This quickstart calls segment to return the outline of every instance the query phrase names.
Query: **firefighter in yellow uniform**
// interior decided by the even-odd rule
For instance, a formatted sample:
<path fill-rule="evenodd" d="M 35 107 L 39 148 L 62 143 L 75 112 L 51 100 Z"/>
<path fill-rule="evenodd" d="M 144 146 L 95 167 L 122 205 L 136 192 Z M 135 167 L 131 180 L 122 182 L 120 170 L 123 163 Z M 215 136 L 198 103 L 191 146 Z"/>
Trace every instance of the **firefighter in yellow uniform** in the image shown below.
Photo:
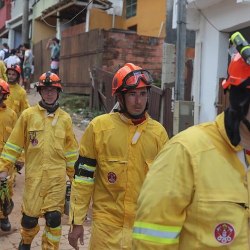
<path fill-rule="evenodd" d="M 1 79 L 0 80 L 0 122 L 1 120 L 0 127 L 0 153 L 2 152 L 4 145 L 6 142 L 16 122 L 17 118 L 16 113 L 5 105 L 4 102 L 7 98 L 10 92 L 8 83 Z M 1 202 L 0 213 L 0 226 L 1 230 L 6 231 L 10 231 L 11 229 L 11 225 L 9 221 L 8 216 L 11 211 L 5 211 L 4 212 L 2 208 L 3 204 L 3 201 L 0 201 Z M 9 186 L 8 188 L 10 193 L 9 194 L 10 209 L 11 210 L 12 210 L 13 206 L 13 203 L 11 199 L 13 192 L 12 183 L 8 182 Z M 1 186 L 0 189 L 1 191 Z"/>
<path fill-rule="evenodd" d="M 42 249 L 59 249 L 59 244 L 61 233 L 61 216 L 64 208 L 66 185 L 66 174 L 72 180 L 74 173 L 74 163 L 78 156 L 78 145 L 73 132 L 72 121 L 69 115 L 59 107 L 58 98 L 62 88 L 59 77 L 55 74 L 50 72 L 45 72 L 39 79 L 37 90 L 40 94 L 42 99 L 36 106 L 26 109 L 19 118 L 10 136 L 3 149 L 0 160 L 0 178 L 4 178 L 11 169 L 12 164 L 24 149 L 25 155 L 25 183 L 22 206 L 21 233 L 22 239 L 19 246 L 21 250 L 31 249 L 31 242 L 39 231 L 39 226 L 38 221 L 39 217 L 45 217 L 46 224 L 42 238 Z"/>
<path fill-rule="evenodd" d="M 153 160 L 164 144 L 168 140 L 168 136 L 163 126 L 159 123 L 151 118 L 146 111 L 148 103 L 149 92 L 152 82 L 152 78 L 149 72 L 131 63 L 127 63 L 124 67 L 120 68 L 114 76 L 112 84 L 112 94 L 117 96 L 120 108 L 118 112 L 114 112 L 102 115 L 93 119 L 83 134 L 80 144 L 80 155 L 75 165 L 75 176 L 72 184 L 70 214 L 70 222 L 72 225 L 72 230 L 68 237 L 70 245 L 77 249 L 78 238 L 83 245 L 83 224 L 92 196 L 93 202 L 92 208 L 93 212 L 92 232 L 89 249 L 95 250 L 110 249 L 131 249 L 132 245 L 132 230 L 136 209 L 136 202 L 142 184 L 149 168 Z"/>
<path fill-rule="evenodd" d="M 15 111 L 18 117 L 20 116 L 23 111 L 24 110 L 29 107 L 29 105 L 26 92 L 19 84 L 19 82 L 21 74 L 21 69 L 19 65 L 11 65 L 13 66 L 7 68 L 6 72 L 10 89 L 10 94 L 8 98 L 5 102 L 8 107 Z"/>
<path fill-rule="evenodd" d="M 249 209 L 250 203 L 249 199 L 250 189 L 249 181 L 250 177 L 249 165 L 250 159 L 248 151 L 250 147 L 250 67 L 238 53 L 232 60 L 228 68 L 229 77 L 223 83 L 223 88 L 229 91 L 230 106 L 212 122 L 194 126 L 178 134 L 167 143 L 157 157 L 152 166 L 143 185 L 138 201 L 138 210 L 133 232 L 133 249 L 140 250 L 220 250 L 245 250 L 250 249 L 249 232 Z"/>
<path fill-rule="evenodd" d="M 16 112 L 18 118 L 25 109 L 29 108 L 29 105 L 26 92 L 19 84 L 21 73 L 21 69 L 19 65 L 11 65 L 11 67 L 8 67 L 6 71 L 7 78 L 10 90 L 10 93 L 8 97 L 5 101 L 5 104 L 11 109 Z M 15 164 L 16 169 L 8 180 L 9 185 L 10 189 L 10 192 L 13 193 L 13 188 L 15 180 L 16 175 L 16 171 L 19 171 L 24 165 L 24 157 L 23 152 L 20 157 L 17 160 Z"/>

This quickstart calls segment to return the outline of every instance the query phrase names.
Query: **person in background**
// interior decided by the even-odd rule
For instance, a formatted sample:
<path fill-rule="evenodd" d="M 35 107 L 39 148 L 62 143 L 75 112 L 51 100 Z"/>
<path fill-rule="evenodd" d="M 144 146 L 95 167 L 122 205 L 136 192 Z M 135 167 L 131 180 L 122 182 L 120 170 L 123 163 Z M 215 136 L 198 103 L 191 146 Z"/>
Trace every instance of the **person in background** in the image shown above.
<path fill-rule="evenodd" d="M 10 92 L 8 83 L 1 79 L 0 80 L 0 135 L 0 153 L 1 153 L 6 142 L 16 122 L 17 118 L 17 116 L 15 112 L 5 105 L 4 101 L 6 100 Z M 4 182 L 0 182 L 0 194 L 1 192 L 0 199 L 0 226 L 1 230 L 7 232 L 11 230 L 11 224 L 8 217 L 12 210 L 14 206 L 14 204 L 12 200 L 13 192 L 13 181 L 9 179 Z M 8 197 L 3 196 L 3 189 L 6 185 L 9 191 L 8 193 Z"/>
<path fill-rule="evenodd" d="M 17 117 L 18 118 L 25 109 L 29 108 L 29 104 L 25 90 L 21 87 L 19 83 L 20 81 L 21 69 L 19 65 L 11 65 L 11 66 L 7 68 L 6 73 L 7 75 L 10 92 L 7 99 L 4 101 L 7 107 L 11 109 L 16 113 Z M 22 152 L 22 154 L 15 163 L 14 166 L 16 171 L 13 172 L 10 176 L 9 182 L 9 186 L 12 187 L 15 185 L 16 172 L 21 172 L 19 171 L 23 168 L 25 159 L 24 160 L 24 155 Z"/>
<path fill-rule="evenodd" d="M 78 156 L 78 144 L 73 131 L 72 121 L 69 115 L 59 107 L 58 99 L 62 89 L 60 78 L 55 74 L 51 72 L 45 72 L 40 77 L 37 86 L 37 90 L 41 96 L 41 101 L 36 105 L 27 109 L 22 113 L 5 145 L 0 158 L 0 178 L 5 179 L 12 170 L 13 163 L 24 149 L 25 159 L 25 184 L 23 197 L 22 210 L 23 215 L 21 221 L 21 241 L 19 246 L 19 250 L 27 250 L 31 249 L 31 245 L 34 238 L 40 230 L 38 222 L 40 217 L 45 217 L 46 223 L 42 239 L 42 249 L 59 249 L 59 244 L 61 233 L 61 217 L 64 209 L 66 185 L 66 175 L 71 181 L 74 174 L 74 163 Z"/>
<path fill-rule="evenodd" d="M 17 51 L 16 55 L 18 56 L 20 60 L 21 74 L 20 81 L 20 85 L 23 86 L 23 78 L 24 80 L 23 68 L 24 54 L 25 50 L 24 52 L 24 47 L 21 43 L 16 50 L 17 50 Z"/>
<path fill-rule="evenodd" d="M 49 39 L 46 45 L 46 49 L 50 49 L 51 57 L 51 65 L 50 63 L 51 72 L 53 72 L 57 74 L 59 73 L 59 66 L 60 48 L 60 40 L 55 37 L 53 39 Z"/>
<path fill-rule="evenodd" d="M 23 69 L 24 77 L 23 82 L 25 89 L 27 93 L 30 93 L 30 80 L 32 71 L 33 57 L 32 50 L 30 48 L 30 44 L 26 43 L 24 43 L 24 54 Z"/>
<path fill-rule="evenodd" d="M 10 53 L 10 51 L 9 47 L 7 43 L 3 43 L 2 45 L 2 49 L 0 51 L 0 60 L 4 60 L 9 57 Z"/>
<path fill-rule="evenodd" d="M 11 67 L 8 67 L 6 71 L 8 82 L 10 89 L 10 94 L 5 103 L 8 107 L 15 111 L 18 117 L 20 116 L 23 111 L 24 110 L 29 107 L 29 104 L 25 90 L 19 85 L 19 81 L 21 73 L 21 69 L 19 65 L 11 65 Z"/>
<path fill-rule="evenodd" d="M 155 160 L 146 178 L 139 197 L 137 214 L 134 226 L 133 239 L 133 249 L 154 250 L 185 250 L 189 249 L 196 250 L 228 250 L 250 249 L 249 234 L 250 227 L 249 220 L 249 210 L 250 202 L 249 198 L 250 188 L 249 182 L 250 142 L 250 67 L 238 53 L 233 57 L 228 69 L 229 76 L 222 84 L 223 89 L 229 92 L 230 107 L 216 117 L 215 121 L 205 123 L 191 127 L 172 138 L 164 147 Z"/>
<path fill-rule="evenodd" d="M 4 60 L 4 62 L 7 68 L 10 68 L 12 64 L 13 65 L 18 65 L 20 66 L 21 61 L 19 57 L 15 54 L 17 53 L 16 49 L 12 49 L 10 53 L 10 56 Z"/>
<path fill-rule="evenodd" d="M 72 229 L 69 233 L 68 238 L 70 245 L 78 250 L 78 239 L 83 245 L 83 222 L 89 206 L 91 198 L 93 199 L 92 209 L 93 213 L 92 230 L 89 249 L 131 249 L 132 245 L 132 228 L 134 221 L 136 210 L 136 202 L 143 182 L 152 162 L 162 147 L 168 140 L 168 136 L 163 126 L 158 122 L 152 119 L 147 113 L 149 94 L 153 80 L 149 72 L 131 63 L 126 63 L 123 67 L 118 70 L 114 76 L 112 83 L 112 95 L 116 96 L 120 107 L 118 111 L 96 117 L 90 122 L 83 135 L 80 144 L 80 154 L 75 166 L 75 173 L 71 191 L 70 222 Z"/>

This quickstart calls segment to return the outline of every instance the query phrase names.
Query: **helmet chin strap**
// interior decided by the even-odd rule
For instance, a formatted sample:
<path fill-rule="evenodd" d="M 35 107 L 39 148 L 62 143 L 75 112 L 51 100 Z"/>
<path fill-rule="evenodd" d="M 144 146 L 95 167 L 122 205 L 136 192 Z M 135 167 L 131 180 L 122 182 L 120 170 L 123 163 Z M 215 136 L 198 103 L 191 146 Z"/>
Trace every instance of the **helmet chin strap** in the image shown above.
<path fill-rule="evenodd" d="M 135 120 L 143 118 L 145 115 L 145 109 L 141 114 L 135 115 L 130 114 L 127 110 L 125 113 L 133 120 Z"/>
<path fill-rule="evenodd" d="M 59 104 L 60 103 L 56 102 L 52 104 L 48 104 L 45 102 L 43 101 L 45 100 L 41 100 L 39 103 L 39 105 L 45 109 L 46 109 L 49 114 L 53 113 L 58 109 L 59 105 Z"/>

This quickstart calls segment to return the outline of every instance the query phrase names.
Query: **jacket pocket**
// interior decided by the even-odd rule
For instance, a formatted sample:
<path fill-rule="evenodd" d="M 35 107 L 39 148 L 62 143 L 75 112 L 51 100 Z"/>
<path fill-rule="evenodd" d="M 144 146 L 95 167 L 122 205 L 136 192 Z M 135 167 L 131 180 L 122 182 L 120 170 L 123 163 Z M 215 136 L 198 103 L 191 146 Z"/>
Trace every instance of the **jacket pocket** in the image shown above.
<path fill-rule="evenodd" d="M 248 229 L 247 227 L 248 223 L 248 215 L 246 207 L 246 201 L 243 199 L 239 199 L 239 197 L 235 197 L 235 199 L 231 197 L 218 197 L 218 193 L 216 199 L 199 199 L 198 201 L 196 215 L 194 219 L 194 223 L 198 229 L 196 233 L 200 243 L 200 247 L 217 247 L 229 244 L 235 244 L 236 239 L 238 241 L 237 246 L 241 242 L 243 247 L 244 246 L 243 242 L 248 239 L 247 233 Z"/>
<path fill-rule="evenodd" d="M 56 149 L 60 150 L 64 150 L 65 136 L 65 131 L 64 131 L 57 129 L 55 131 L 55 144 L 54 144 Z"/>
<path fill-rule="evenodd" d="M 126 172 L 127 167 L 127 163 L 128 162 L 117 159 L 113 159 L 109 158 L 101 163 L 102 169 L 100 169 L 100 174 L 104 184 L 109 190 L 120 191 L 126 190 L 125 189 L 125 187 L 127 179 Z"/>
<path fill-rule="evenodd" d="M 27 139 L 29 144 L 29 149 L 33 149 L 40 148 L 43 144 L 44 139 L 43 138 L 43 133 L 44 131 L 40 129 L 33 128 L 29 128 L 28 131 L 27 135 Z"/>

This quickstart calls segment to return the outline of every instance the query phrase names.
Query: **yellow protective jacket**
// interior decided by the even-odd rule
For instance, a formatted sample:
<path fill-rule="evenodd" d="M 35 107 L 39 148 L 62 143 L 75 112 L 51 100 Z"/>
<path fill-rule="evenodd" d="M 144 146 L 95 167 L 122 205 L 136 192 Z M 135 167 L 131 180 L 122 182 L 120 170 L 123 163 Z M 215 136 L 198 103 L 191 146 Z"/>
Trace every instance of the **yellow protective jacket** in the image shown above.
<path fill-rule="evenodd" d="M 47 115 L 47 111 L 37 104 L 36 106 L 26 109 L 19 118 L 2 152 L 0 159 L 0 171 L 10 171 L 13 164 L 24 148 L 25 156 L 25 185 L 23 203 L 23 210 L 25 214 L 33 217 L 37 217 L 43 214 L 47 211 L 57 210 L 62 212 L 64 204 L 66 181 L 66 172 L 72 180 L 74 173 L 74 163 L 78 156 L 78 145 L 73 132 L 71 117 L 59 107 L 54 114 Z"/>
<path fill-rule="evenodd" d="M 0 61 L 0 78 L 7 82 L 6 69 L 7 69 L 4 62 L 1 60 Z"/>
<path fill-rule="evenodd" d="M 10 108 L 16 112 L 18 118 L 20 116 L 22 112 L 30 106 L 28 102 L 26 91 L 18 84 L 17 83 L 15 84 L 9 84 L 10 90 L 10 94 L 5 102 L 6 105 Z"/>
<path fill-rule="evenodd" d="M 70 223 L 77 225 L 82 225 L 89 205 L 92 193 L 93 191 L 93 219 L 107 225 L 114 225 L 118 227 L 132 228 L 135 216 L 136 204 L 137 199 L 140 189 L 150 165 L 168 138 L 167 134 L 162 125 L 148 116 L 144 122 L 138 125 L 134 125 L 131 120 L 118 113 L 110 113 L 94 118 L 84 133 L 80 143 L 80 155 L 75 165 L 76 172 L 72 185 L 71 200 Z"/>
<path fill-rule="evenodd" d="M 138 200 L 138 210 L 133 231 L 133 249 L 142 250 L 220 250 L 250 250 L 249 239 L 249 206 L 250 172 L 246 170 L 244 152 L 240 146 L 234 147 L 227 137 L 224 125 L 224 113 L 217 117 L 215 122 L 206 123 L 190 128 L 176 136 L 167 143 L 156 159 L 146 178 Z"/>
<path fill-rule="evenodd" d="M 0 149 L 0 153 L 1 153 L 5 144 L 6 143 L 17 120 L 17 116 L 16 113 L 5 105 L 2 107 L 0 107 Z M 11 198 L 13 194 L 13 181 L 11 180 L 8 181 L 9 189 L 9 191 Z M 4 217 L 0 207 L 0 218 L 4 218 Z"/>
<path fill-rule="evenodd" d="M 8 137 L 9 137 L 14 126 L 17 120 L 17 116 L 15 112 L 8 107 L 4 106 L 5 107 L 0 107 L 0 145 L 0 152 L 2 152 L 4 145 L 7 141 Z"/>

